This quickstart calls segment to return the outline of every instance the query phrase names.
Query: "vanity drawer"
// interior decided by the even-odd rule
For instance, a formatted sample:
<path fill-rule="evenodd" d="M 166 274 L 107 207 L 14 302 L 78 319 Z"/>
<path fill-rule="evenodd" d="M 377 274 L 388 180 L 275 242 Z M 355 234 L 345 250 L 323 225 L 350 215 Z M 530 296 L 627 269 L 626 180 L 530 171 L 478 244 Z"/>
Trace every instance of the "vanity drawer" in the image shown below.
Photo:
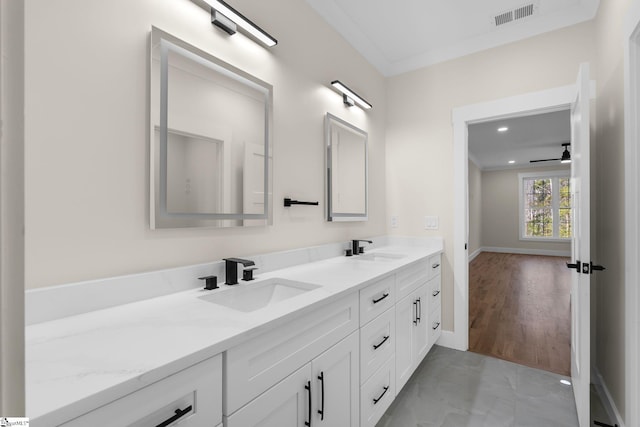
<path fill-rule="evenodd" d="M 170 419 L 180 420 L 179 427 L 209 427 L 222 422 L 222 356 L 218 355 L 170 376 L 113 402 L 63 424 L 62 427 L 111 426 L 122 426 L 137 427 L 156 426 Z"/>
<path fill-rule="evenodd" d="M 426 260 L 418 261 L 400 270 L 396 274 L 396 294 L 397 292 L 396 300 L 398 301 L 410 294 L 422 284 L 428 280 L 429 276 L 429 269 Z"/>
<path fill-rule="evenodd" d="M 225 374 L 226 372 L 224 414 L 228 416 L 308 362 L 325 350 L 351 333 L 357 330 L 359 322 L 357 293 L 353 293 L 339 301 L 318 309 L 228 350 L 225 359 Z"/>
<path fill-rule="evenodd" d="M 395 306 L 391 308 L 369 323 L 360 329 L 360 383 L 364 383 L 384 362 L 394 355 L 395 351 Z"/>
<path fill-rule="evenodd" d="M 395 305 L 395 276 L 391 275 L 373 283 L 366 287 L 360 290 L 360 326 L 364 325 L 391 307 Z"/>
<path fill-rule="evenodd" d="M 432 278 L 437 276 L 441 274 L 441 254 L 430 256 L 428 261 L 429 273 L 429 278 Z"/>
<path fill-rule="evenodd" d="M 431 304 L 431 313 L 435 312 L 435 311 L 441 307 L 441 277 L 439 276 L 431 279 L 428 283 L 428 291 L 430 296 Z"/>
<path fill-rule="evenodd" d="M 429 337 L 430 345 L 433 345 L 440 337 L 442 333 L 441 314 L 441 310 L 439 307 L 431 316 L 429 326 L 430 330 L 429 331 Z"/>
<path fill-rule="evenodd" d="M 360 413 L 361 416 L 360 421 L 360 427 L 374 427 L 388 408 L 395 398 L 395 360 L 393 356 L 385 362 L 361 388 Z"/>

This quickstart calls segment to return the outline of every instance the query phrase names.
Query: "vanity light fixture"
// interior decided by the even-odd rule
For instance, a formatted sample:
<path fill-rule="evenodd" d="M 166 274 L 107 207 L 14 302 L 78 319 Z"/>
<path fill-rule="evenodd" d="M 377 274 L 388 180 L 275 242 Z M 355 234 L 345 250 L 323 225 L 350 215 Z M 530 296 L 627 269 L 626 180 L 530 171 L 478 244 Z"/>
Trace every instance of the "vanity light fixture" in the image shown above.
<path fill-rule="evenodd" d="M 356 104 L 362 108 L 367 110 L 372 108 L 372 105 L 354 92 L 338 80 L 331 81 L 332 86 L 340 92 L 343 96 L 343 102 L 348 106 L 352 106 L 356 105 Z"/>
<path fill-rule="evenodd" d="M 273 47 L 278 43 L 277 40 L 232 7 L 222 0 L 205 0 L 211 7 L 211 14 L 212 24 L 216 26 L 231 35 L 235 34 L 238 27 L 246 33 L 268 47 Z"/>

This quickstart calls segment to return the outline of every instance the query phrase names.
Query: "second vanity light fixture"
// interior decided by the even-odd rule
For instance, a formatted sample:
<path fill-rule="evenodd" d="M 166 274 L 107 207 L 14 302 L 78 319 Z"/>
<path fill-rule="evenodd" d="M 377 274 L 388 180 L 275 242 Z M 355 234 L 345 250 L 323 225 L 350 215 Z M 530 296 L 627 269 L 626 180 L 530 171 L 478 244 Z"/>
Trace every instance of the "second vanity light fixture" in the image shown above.
<path fill-rule="evenodd" d="M 350 106 L 357 105 L 366 110 L 371 109 L 372 105 L 364 99 L 350 89 L 345 85 L 338 80 L 331 81 L 331 85 L 343 95 L 343 101 L 345 105 Z"/>
<path fill-rule="evenodd" d="M 238 27 L 243 30 L 246 34 L 259 41 L 267 47 L 273 47 L 279 42 L 273 37 L 239 12 L 222 0 L 205 0 L 205 2 L 211 6 L 212 23 L 224 31 L 231 35 L 235 34 Z"/>

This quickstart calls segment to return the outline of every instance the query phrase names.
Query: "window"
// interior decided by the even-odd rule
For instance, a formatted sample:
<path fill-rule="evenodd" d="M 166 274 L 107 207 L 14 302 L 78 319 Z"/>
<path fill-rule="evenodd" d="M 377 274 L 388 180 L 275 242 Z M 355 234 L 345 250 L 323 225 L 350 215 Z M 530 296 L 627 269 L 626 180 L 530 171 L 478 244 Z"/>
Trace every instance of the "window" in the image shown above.
<path fill-rule="evenodd" d="M 567 171 L 548 172 L 519 174 L 520 214 L 520 238 L 524 240 L 563 240 L 572 238 L 572 211 L 570 187 L 570 178 Z"/>

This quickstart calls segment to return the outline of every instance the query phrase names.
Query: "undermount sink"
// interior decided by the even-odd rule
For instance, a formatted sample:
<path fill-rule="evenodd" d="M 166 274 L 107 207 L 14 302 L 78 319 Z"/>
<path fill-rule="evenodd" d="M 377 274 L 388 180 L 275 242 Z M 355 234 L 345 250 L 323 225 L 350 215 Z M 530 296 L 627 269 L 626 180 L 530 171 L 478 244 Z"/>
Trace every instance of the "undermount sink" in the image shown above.
<path fill-rule="evenodd" d="M 208 302 L 244 312 L 252 312 L 300 295 L 318 288 L 320 286 L 316 285 L 277 278 L 274 278 L 255 283 L 240 284 L 235 287 L 216 292 L 209 295 L 198 297 L 201 299 Z"/>
<path fill-rule="evenodd" d="M 380 262 L 387 262 L 394 261 L 400 259 L 405 258 L 405 255 L 399 254 L 387 253 L 383 253 L 379 252 L 377 253 L 369 253 L 355 256 L 353 259 L 360 260 L 373 261 Z"/>

